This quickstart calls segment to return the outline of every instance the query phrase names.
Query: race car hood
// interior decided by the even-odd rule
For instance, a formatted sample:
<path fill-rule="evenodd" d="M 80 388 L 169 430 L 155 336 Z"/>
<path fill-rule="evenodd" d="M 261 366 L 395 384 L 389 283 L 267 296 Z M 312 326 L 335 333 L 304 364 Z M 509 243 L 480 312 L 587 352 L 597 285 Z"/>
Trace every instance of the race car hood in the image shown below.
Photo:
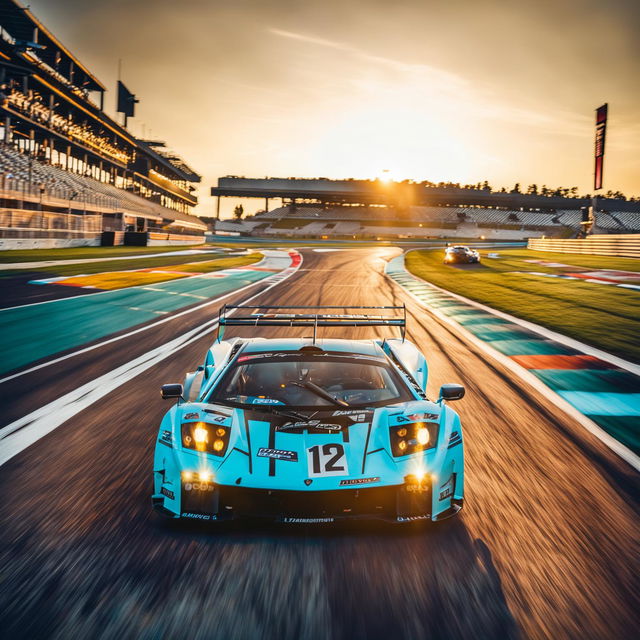
<path fill-rule="evenodd" d="M 416 401 L 372 410 L 348 409 L 322 412 L 314 415 L 307 421 L 299 421 L 260 409 L 234 409 L 212 405 L 184 405 L 178 420 L 205 420 L 232 427 L 229 445 L 222 458 L 183 449 L 177 451 L 182 469 L 198 471 L 204 467 L 213 472 L 216 483 L 266 489 L 323 490 L 379 484 L 401 484 L 408 473 L 429 471 L 429 467 L 436 468 L 439 453 L 445 452 L 451 429 L 451 411 L 445 406 L 425 401 Z M 389 427 L 421 420 L 439 423 L 437 444 L 431 450 L 395 459 L 390 450 Z"/>

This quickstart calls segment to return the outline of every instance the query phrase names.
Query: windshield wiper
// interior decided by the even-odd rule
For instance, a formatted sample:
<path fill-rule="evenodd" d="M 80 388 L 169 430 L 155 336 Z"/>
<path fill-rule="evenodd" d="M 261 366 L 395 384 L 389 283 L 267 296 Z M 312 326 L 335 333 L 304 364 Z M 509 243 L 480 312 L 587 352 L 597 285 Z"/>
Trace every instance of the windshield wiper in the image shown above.
<path fill-rule="evenodd" d="M 301 422 L 308 422 L 309 418 L 303 414 L 297 412 L 293 410 L 282 409 L 278 407 L 272 406 L 259 405 L 261 409 L 263 409 L 274 414 Z M 256 407 L 255 405 L 252 405 L 252 409 Z"/>
<path fill-rule="evenodd" d="M 299 421 L 308 421 L 309 418 L 303 414 L 295 411 L 282 408 L 281 407 L 267 404 L 241 404 L 231 398 L 224 399 L 235 404 L 231 405 L 244 410 L 249 410 L 270 412 L 285 417 Z"/>
<path fill-rule="evenodd" d="M 314 383 L 308 380 L 304 380 L 299 382 L 294 381 L 289 384 L 304 388 L 314 393 L 318 396 L 330 402 L 335 405 L 345 407 L 351 406 L 346 402 L 333 396 L 321 387 Z"/>

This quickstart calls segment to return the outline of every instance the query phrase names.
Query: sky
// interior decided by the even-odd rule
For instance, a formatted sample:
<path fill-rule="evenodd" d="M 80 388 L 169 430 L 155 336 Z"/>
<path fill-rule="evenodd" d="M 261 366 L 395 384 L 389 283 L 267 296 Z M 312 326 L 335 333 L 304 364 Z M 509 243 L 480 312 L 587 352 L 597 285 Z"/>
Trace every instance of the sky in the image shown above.
<path fill-rule="evenodd" d="M 604 188 L 640 196 L 640 2 L 633 0 L 266 0 L 29 0 L 31 11 L 109 88 L 104 109 L 114 117 L 118 60 L 122 59 L 122 80 L 141 101 L 129 127 L 135 135 L 163 139 L 203 177 L 197 214 L 212 215 L 216 206 L 208 191 L 224 175 L 264 177 L 390 178 L 471 183 L 487 180 L 495 187 L 521 185 L 578 186 L 582 193 L 592 193 L 594 110 L 605 101 L 609 106 Z M 250 213 L 264 204 L 257 199 L 244 208 Z M 235 203 L 226 201 L 223 211 L 227 215 Z"/>

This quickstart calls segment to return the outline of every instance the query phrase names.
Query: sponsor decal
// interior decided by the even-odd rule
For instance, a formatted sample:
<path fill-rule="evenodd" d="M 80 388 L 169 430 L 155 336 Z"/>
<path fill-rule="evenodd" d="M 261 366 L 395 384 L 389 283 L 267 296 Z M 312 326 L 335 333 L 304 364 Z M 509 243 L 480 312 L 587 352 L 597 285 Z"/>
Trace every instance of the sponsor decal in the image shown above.
<path fill-rule="evenodd" d="M 398 516 L 396 520 L 398 521 L 396 522 L 405 522 L 423 520 L 429 520 L 431 516 L 425 515 L 418 515 L 414 516 Z"/>
<path fill-rule="evenodd" d="M 163 430 L 161 438 L 161 440 L 170 444 L 174 443 L 173 442 L 173 438 L 171 430 Z"/>
<path fill-rule="evenodd" d="M 453 489 L 454 485 L 453 478 L 453 474 L 446 483 L 441 486 L 439 496 L 439 500 L 445 500 L 453 495 Z"/>
<path fill-rule="evenodd" d="M 181 513 L 181 517 L 185 518 L 189 518 L 201 520 L 216 520 L 218 516 L 214 515 L 209 515 L 185 512 Z"/>
<path fill-rule="evenodd" d="M 380 477 L 372 477 L 368 478 L 360 478 L 340 480 L 339 485 L 341 486 L 345 486 L 367 484 L 374 483 L 380 481 Z"/>
<path fill-rule="evenodd" d="M 358 423 L 367 421 L 367 416 L 372 414 L 368 412 L 363 412 L 360 410 L 338 410 L 332 413 L 333 416 L 346 416 L 355 423 Z"/>
<path fill-rule="evenodd" d="M 161 493 L 170 499 L 173 500 L 175 499 L 175 495 L 174 492 L 168 489 L 163 486 L 162 488 L 161 486 Z"/>
<path fill-rule="evenodd" d="M 197 412 L 190 412 L 192 413 L 187 413 L 184 415 L 184 419 L 186 420 L 197 419 L 199 418 L 199 413 Z"/>
<path fill-rule="evenodd" d="M 310 486 L 313 481 L 312 479 L 305 479 L 304 482 L 306 486 Z"/>
<path fill-rule="evenodd" d="M 210 410 L 204 410 L 212 417 L 206 417 L 203 419 L 218 423 L 222 423 L 231 417 L 227 414 L 223 414 Z"/>
<path fill-rule="evenodd" d="M 338 431 L 342 429 L 342 425 L 330 423 L 322 423 L 318 420 L 310 420 L 306 421 L 289 422 L 275 428 L 277 431 L 281 431 L 295 429 L 310 429 L 310 428 L 323 430 Z"/>
<path fill-rule="evenodd" d="M 272 448 L 260 448 L 257 453 L 258 457 L 274 458 L 272 459 L 291 461 L 298 462 L 298 457 L 297 452 L 293 451 L 276 449 Z"/>
<path fill-rule="evenodd" d="M 331 517 L 307 518 L 300 518 L 286 517 L 281 520 L 286 523 L 325 523 L 334 522 L 335 518 Z"/>
<path fill-rule="evenodd" d="M 414 414 L 407 416 L 401 415 L 397 415 L 389 416 L 395 418 L 398 423 L 412 422 L 429 420 L 430 421 L 439 421 L 439 414 L 429 413 L 420 413 L 418 414 Z"/>
<path fill-rule="evenodd" d="M 184 484 L 184 491 L 214 491 L 215 486 L 211 483 L 201 482 L 188 482 Z"/>

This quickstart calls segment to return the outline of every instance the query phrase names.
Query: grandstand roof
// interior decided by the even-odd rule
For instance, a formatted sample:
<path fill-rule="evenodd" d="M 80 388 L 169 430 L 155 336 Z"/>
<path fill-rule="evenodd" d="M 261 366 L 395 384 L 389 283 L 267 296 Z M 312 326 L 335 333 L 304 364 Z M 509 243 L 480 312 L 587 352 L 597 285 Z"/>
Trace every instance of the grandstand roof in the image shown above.
<path fill-rule="evenodd" d="M 218 196 L 296 199 L 332 203 L 395 205 L 399 203 L 430 206 L 463 206 L 497 207 L 512 209 L 576 209 L 591 205 L 591 199 L 494 192 L 489 190 L 442 187 L 433 187 L 408 181 L 387 183 L 376 180 L 331 180 L 324 178 L 307 179 L 295 178 L 270 178 L 256 179 L 232 176 L 218 178 L 218 186 L 211 189 L 211 196 Z M 640 202 L 634 202 L 598 197 L 598 204 L 602 209 L 621 211 L 640 211 Z"/>
<path fill-rule="evenodd" d="M 0 0 L 0 23 L 5 31 L 18 42 L 23 42 L 28 49 L 30 44 L 36 44 L 41 46 L 32 48 L 40 60 L 69 79 L 68 74 L 72 64 L 75 71 L 81 73 L 80 81 L 73 81 L 76 85 L 91 91 L 106 91 L 105 86 L 83 65 L 81 61 L 46 28 L 31 12 L 29 8 L 21 6 L 16 0 Z"/>
<path fill-rule="evenodd" d="M 158 147 L 166 147 L 165 143 L 158 141 L 150 141 L 139 139 L 135 140 L 141 148 L 142 147 L 147 154 L 151 156 L 163 165 L 178 173 L 183 180 L 190 182 L 201 182 L 201 176 L 194 171 L 183 159 L 172 153 L 167 151 L 162 152 L 158 151 Z"/>

